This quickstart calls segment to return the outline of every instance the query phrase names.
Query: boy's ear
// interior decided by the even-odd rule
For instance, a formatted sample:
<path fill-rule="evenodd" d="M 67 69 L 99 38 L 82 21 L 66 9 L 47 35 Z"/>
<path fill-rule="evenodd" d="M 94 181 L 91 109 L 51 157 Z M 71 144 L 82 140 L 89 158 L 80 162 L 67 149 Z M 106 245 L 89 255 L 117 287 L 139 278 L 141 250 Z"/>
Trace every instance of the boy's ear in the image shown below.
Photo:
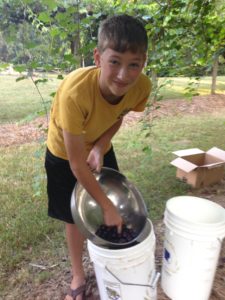
<path fill-rule="evenodd" d="M 96 66 L 99 67 L 100 67 L 100 54 L 98 49 L 96 47 L 94 50 L 94 61 Z"/>

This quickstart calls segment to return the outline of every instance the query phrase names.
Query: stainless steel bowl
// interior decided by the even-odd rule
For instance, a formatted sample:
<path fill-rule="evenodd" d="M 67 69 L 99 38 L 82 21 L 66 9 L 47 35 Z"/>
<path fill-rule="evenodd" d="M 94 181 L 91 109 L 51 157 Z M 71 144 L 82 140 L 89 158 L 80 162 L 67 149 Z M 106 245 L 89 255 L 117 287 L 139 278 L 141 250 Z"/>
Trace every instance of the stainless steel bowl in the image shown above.
<path fill-rule="evenodd" d="M 144 201 L 140 193 L 134 185 L 130 182 L 129 182 L 125 176 L 116 170 L 103 167 L 100 173 L 96 173 L 95 176 L 97 180 L 109 199 L 111 200 L 118 210 L 127 226 L 136 232 L 136 238 L 130 242 L 124 243 L 114 243 L 103 239 L 96 235 L 96 231 L 100 225 L 104 223 L 102 211 L 100 207 L 97 203 L 87 192 L 80 183 L 77 183 L 72 194 L 71 201 L 71 210 L 74 221 L 83 234 L 90 240 L 97 245 L 109 248 L 119 248 L 131 246 L 135 242 L 139 242 L 143 237 L 145 231 L 146 221 L 148 214 Z"/>

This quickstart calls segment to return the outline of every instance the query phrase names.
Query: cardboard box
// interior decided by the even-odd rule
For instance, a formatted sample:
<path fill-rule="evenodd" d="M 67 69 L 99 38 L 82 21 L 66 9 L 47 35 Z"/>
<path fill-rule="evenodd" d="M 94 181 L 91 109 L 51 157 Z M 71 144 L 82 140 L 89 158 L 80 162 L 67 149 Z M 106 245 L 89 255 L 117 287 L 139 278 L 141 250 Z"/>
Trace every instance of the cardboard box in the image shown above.
<path fill-rule="evenodd" d="M 176 177 L 180 179 L 197 188 L 207 186 L 218 182 L 222 179 L 224 175 L 225 157 L 225 151 L 215 147 L 214 147 L 209 150 L 205 152 L 197 148 L 188 149 L 172 152 L 178 157 L 171 162 L 173 166 L 177 167 Z"/>

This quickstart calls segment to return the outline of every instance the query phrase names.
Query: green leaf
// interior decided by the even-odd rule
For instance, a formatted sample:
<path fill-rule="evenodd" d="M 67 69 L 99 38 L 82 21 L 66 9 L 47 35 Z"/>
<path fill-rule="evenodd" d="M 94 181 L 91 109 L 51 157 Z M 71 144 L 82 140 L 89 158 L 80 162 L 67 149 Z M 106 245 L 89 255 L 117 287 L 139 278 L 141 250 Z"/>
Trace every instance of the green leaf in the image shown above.
<path fill-rule="evenodd" d="M 41 12 L 38 17 L 38 19 L 42 22 L 47 23 L 47 24 L 51 22 L 51 16 L 50 18 L 49 13 L 43 12 Z"/>
<path fill-rule="evenodd" d="M 39 79 L 34 81 L 35 85 L 36 85 L 40 83 L 44 83 L 48 81 L 49 80 L 45 78 L 43 79 Z"/>
<path fill-rule="evenodd" d="M 53 92 L 49 95 L 52 97 L 54 97 L 56 94 L 56 92 Z"/>
<path fill-rule="evenodd" d="M 61 74 L 60 73 L 57 77 L 57 79 L 63 80 L 64 78 L 65 77 Z"/>
<path fill-rule="evenodd" d="M 30 69 L 34 69 L 39 67 L 39 66 L 38 62 L 34 61 L 31 61 L 28 66 Z"/>
<path fill-rule="evenodd" d="M 50 10 L 52 10 L 56 9 L 58 4 L 57 5 L 57 1 L 53 0 L 42 0 L 42 3 L 47 6 Z"/>
<path fill-rule="evenodd" d="M 55 68 L 50 64 L 45 64 L 43 67 L 45 71 L 51 71 Z"/>
<path fill-rule="evenodd" d="M 74 63 L 76 62 L 76 58 L 71 54 L 68 54 L 64 55 L 64 60 L 73 64 Z"/>
<path fill-rule="evenodd" d="M 150 156 L 152 155 L 152 150 L 151 146 L 146 146 L 141 150 Z"/>
<path fill-rule="evenodd" d="M 77 12 L 77 8 L 73 6 L 67 8 L 67 12 L 70 14 L 72 14 L 76 12 Z"/>
<path fill-rule="evenodd" d="M 26 79 L 28 78 L 26 76 L 22 76 L 17 78 L 16 77 L 16 82 Z"/>
<path fill-rule="evenodd" d="M 54 37 L 60 35 L 60 29 L 56 27 L 53 27 L 52 29 L 51 27 L 50 34 L 53 38 Z"/>
<path fill-rule="evenodd" d="M 61 22 L 63 22 L 67 20 L 68 18 L 67 14 L 63 13 L 57 13 L 55 18 L 61 25 Z"/>
<path fill-rule="evenodd" d="M 27 69 L 25 65 L 16 65 L 18 66 L 14 66 L 14 70 L 20 73 L 21 73 L 25 71 L 27 70 L 25 69 Z"/>
<path fill-rule="evenodd" d="M 166 26 L 168 24 L 172 17 L 170 16 L 172 15 L 167 15 L 164 20 L 163 25 L 164 26 Z"/>

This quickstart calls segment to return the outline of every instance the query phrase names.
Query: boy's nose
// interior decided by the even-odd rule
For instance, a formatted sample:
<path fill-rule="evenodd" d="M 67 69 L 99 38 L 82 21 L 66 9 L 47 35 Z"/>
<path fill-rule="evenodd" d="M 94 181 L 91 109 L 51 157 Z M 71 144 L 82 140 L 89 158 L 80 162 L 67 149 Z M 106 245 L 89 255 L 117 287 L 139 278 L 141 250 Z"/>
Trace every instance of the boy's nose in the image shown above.
<path fill-rule="evenodd" d="M 117 74 L 117 78 L 121 80 L 125 80 L 127 77 L 127 72 L 126 68 L 120 68 Z"/>

